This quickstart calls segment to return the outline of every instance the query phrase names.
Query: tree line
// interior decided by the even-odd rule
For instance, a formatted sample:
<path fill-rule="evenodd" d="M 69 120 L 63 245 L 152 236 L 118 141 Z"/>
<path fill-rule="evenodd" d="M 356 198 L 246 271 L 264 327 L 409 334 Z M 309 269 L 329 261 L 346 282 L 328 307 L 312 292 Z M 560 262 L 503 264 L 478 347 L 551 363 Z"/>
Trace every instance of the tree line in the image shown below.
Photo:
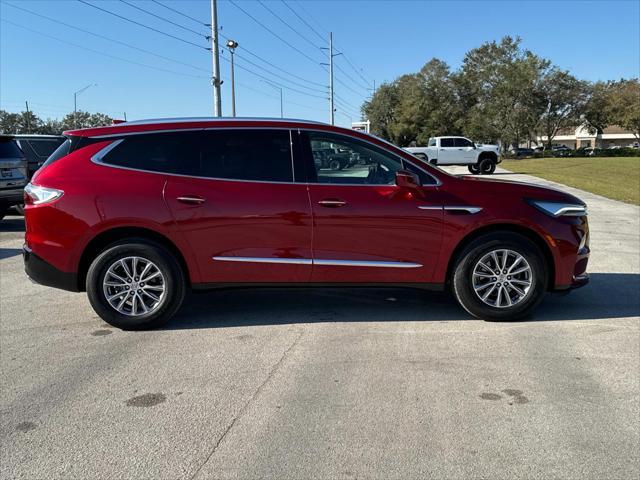
<path fill-rule="evenodd" d="M 499 42 L 488 42 L 467 52 L 460 68 L 455 72 L 442 60 L 434 58 L 425 64 L 419 72 L 403 75 L 392 82 L 381 85 L 369 101 L 363 104 L 362 113 L 371 123 L 371 132 L 400 146 L 425 145 L 429 137 L 445 135 L 463 135 L 478 141 L 499 143 L 508 146 L 534 142 L 538 136 L 545 136 L 548 148 L 562 128 L 584 126 L 593 132 L 600 132 L 609 125 L 618 125 L 634 133 L 640 139 L 640 85 L 638 79 L 590 82 L 579 79 L 521 46 L 521 39 L 506 36 Z"/>
<path fill-rule="evenodd" d="M 84 111 L 71 112 L 63 117 L 62 120 L 48 118 L 44 120 L 37 116 L 31 111 L 25 111 L 18 113 L 11 113 L 0 109 L 0 133 L 11 134 L 60 134 L 64 131 L 79 128 L 84 128 L 108 125 L 112 124 L 113 120 L 110 116 L 100 113 L 91 113 Z"/>

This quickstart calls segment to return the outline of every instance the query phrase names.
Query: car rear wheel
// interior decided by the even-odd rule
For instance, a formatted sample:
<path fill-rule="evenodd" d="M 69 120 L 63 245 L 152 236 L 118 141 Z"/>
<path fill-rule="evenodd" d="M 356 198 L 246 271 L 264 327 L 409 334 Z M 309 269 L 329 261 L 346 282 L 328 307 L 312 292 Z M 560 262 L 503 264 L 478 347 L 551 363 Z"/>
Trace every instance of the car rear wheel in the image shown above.
<path fill-rule="evenodd" d="M 108 246 L 92 263 L 87 274 L 86 287 L 89 300 L 96 313 L 106 322 L 116 327 L 128 330 L 148 329 L 157 327 L 168 321 L 177 311 L 181 305 L 185 295 L 186 285 L 184 274 L 175 256 L 159 244 L 143 239 L 130 239 Z"/>
<path fill-rule="evenodd" d="M 508 232 L 502 232 L 482 236 L 472 242 L 458 258 L 453 275 L 453 292 L 458 301 L 471 315 L 485 320 L 500 321 L 517 320 L 529 316 L 542 299 L 546 290 L 547 282 L 547 271 L 544 257 L 536 245 L 523 236 Z"/>
<path fill-rule="evenodd" d="M 331 159 L 329 162 L 329 168 L 332 170 L 338 170 L 342 169 L 342 163 L 337 159 Z"/>
<path fill-rule="evenodd" d="M 476 164 L 472 165 L 470 165 L 469 164 L 468 169 L 471 174 L 479 174 L 480 172 L 479 166 Z"/>

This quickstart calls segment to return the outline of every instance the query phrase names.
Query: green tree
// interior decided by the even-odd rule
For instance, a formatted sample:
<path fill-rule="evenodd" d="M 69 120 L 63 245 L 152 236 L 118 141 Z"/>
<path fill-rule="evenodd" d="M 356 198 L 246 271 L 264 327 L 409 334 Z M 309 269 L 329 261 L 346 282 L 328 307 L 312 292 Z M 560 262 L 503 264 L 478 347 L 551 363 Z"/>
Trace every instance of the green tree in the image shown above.
<path fill-rule="evenodd" d="M 452 135 L 459 134 L 460 130 L 457 124 L 457 120 L 461 114 L 460 104 L 456 96 L 455 85 L 448 65 L 439 59 L 433 58 L 423 66 L 418 75 L 423 83 L 425 112 L 423 112 L 424 124 L 420 126 L 417 141 L 420 145 L 425 145 L 430 136 Z"/>
<path fill-rule="evenodd" d="M 584 107 L 584 111 L 581 120 L 589 129 L 592 133 L 602 133 L 605 128 L 611 123 L 611 118 L 609 106 L 609 101 L 610 91 L 612 87 L 612 82 L 600 82 L 591 83 L 588 88 L 588 97 Z"/>
<path fill-rule="evenodd" d="M 4 133 L 18 134 L 33 133 L 39 133 L 43 123 L 41 119 L 31 111 L 25 111 L 18 113 L 10 113 L 0 109 L 0 131 Z"/>
<path fill-rule="evenodd" d="M 391 141 L 390 126 L 393 121 L 398 102 L 398 94 L 396 85 L 385 83 L 378 88 L 370 100 L 362 105 L 362 113 L 371 123 L 371 133 Z"/>
<path fill-rule="evenodd" d="M 550 66 L 550 62 L 537 56 L 531 52 L 521 48 L 521 39 L 506 36 L 499 42 L 489 42 L 468 52 L 464 58 L 461 70 L 455 79 L 464 114 L 458 121 L 459 126 L 467 135 L 477 139 L 490 140 L 498 140 L 504 145 L 517 144 L 532 137 L 537 120 L 542 113 L 541 104 L 534 95 L 543 76 Z"/>
<path fill-rule="evenodd" d="M 589 91 L 587 83 L 579 80 L 567 72 L 554 68 L 543 76 L 535 93 L 535 97 L 544 109 L 539 122 L 539 132 L 548 139 L 546 141 L 548 148 L 551 148 L 553 140 L 560 129 L 571 126 L 575 126 L 581 124 L 581 117 L 585 112 L 585 108 L 587 104 Z"/>
<path fill-rule="evenodd" d="M 63 130 L 69 130 L 102 126 L 108 125 L 112 124 L 113 119 L 107 115 L 99 113 L 92 114 L 88 112 L 79 110 L 80 111 L 68 113 L 62 120 L 62 124 Z"/>
<path fill-rule="evenodd" d="M 640 83 L 638 79 L 632 79 L 630 80 L 622 80 L 613 84 L 610 89 L 608 97 L 607 108 L 611 123 L 618 125 L 632 132 L 638 140 L 640 137 Z"/>

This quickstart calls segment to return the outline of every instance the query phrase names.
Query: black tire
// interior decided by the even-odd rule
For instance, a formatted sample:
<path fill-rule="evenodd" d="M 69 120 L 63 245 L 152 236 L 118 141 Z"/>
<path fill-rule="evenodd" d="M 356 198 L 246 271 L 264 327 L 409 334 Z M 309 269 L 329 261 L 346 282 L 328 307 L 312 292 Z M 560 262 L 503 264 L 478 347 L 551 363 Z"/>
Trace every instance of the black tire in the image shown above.
<path fill-rule="evenodd" d="M 476 175 L 480 173 L 480 170 L 478 164 L 468 165 L 468 169 L 470 173 Z"/>
<path fill-rule="evenodd" d="M 18 204 L 20 205 L 14 205 L 14 208 L 18 214 L 24 216 L 24 205 L 22 204 Z"/>
<path fill-rule="evenodd" d="M 179 309 L 184 299 L 186 287 L 185 275 L 178 261 L 173 254 L 161 245 L 155 242 L 140 238 L 131 238 L 112 244 L 106 248 L 94 259 L 89 268 L 86 280 L 86 289 L 89 300 L 96 313 L 106 322 L 115 327 L 125 330 L 141 330 L 159 327 L 168 321 Z M 146 314 L 132 316 L 121 313 L 109 304 L 103 290 L 103 281 L 108 270 L 117 260 L 132 256 L 136 256 L 149 261 L 156 265 L 164 278 L 165 291 L 157 307 Z"/>
<path fill-rule="evenodd" d="M 547 267 L 544 255 L 535 244 L 525 237 L 511 232 L 496 232 L 479 237 L 470 243 L 461 253 L 458 257 L 453 271 L 452 286 L 453 294 L 464 309 L 472 315 L 478 318 L 490 321 L 511 321 L 528 317 L 538 305 L 542 299 L 547 289 Z M 531 286 L 522 300 L 510 307 L 500 308 L 486 304 L 474 290 L 473 283 L 474 268 L 483 257 L 492 251 L 499 249 L 506 249 L 520 254 L 530 266 L 532 275 Z"/>
<path fill-rule="evenodd" d="M 485 158 L 481 160 L 480 161 L 478 165 L 480 173 L 480 174 L 485 175 L 494 173 L 496 169 L 496 164 L 493 158 Z"/>
<path fill-rule="evenodd" d="M 333 158 L 335 159 L 330 159 L 328 165 L 331 170 L 341 170 L 343 167 L 342 162 L 338 159 Z"/>

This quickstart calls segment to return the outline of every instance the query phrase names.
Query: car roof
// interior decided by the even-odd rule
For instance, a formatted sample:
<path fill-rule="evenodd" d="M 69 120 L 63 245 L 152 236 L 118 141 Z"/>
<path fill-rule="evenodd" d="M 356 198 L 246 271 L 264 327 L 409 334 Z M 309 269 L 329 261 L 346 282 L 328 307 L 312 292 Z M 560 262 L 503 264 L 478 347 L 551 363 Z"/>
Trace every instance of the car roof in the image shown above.
<path fill-rule="evenodd" d="M 253 117 L 249 118 L 235 117 L 188 117 L 184 118 L 164 118 L 141 120 L 118 123 L 110 126 L 96 127 L 66 131 L 63 133 L 66 135 L 88 137 L 108 137 L 147 132 L 213 128 L 217 127 L 222 128 L 236 127 L 255 128 L 263 127 L 272 128 L 277 127 L 290 128 L 314 126 L 332 129 L 354 131 L 310 120 L 275 118 L 263 118 Z"/>

